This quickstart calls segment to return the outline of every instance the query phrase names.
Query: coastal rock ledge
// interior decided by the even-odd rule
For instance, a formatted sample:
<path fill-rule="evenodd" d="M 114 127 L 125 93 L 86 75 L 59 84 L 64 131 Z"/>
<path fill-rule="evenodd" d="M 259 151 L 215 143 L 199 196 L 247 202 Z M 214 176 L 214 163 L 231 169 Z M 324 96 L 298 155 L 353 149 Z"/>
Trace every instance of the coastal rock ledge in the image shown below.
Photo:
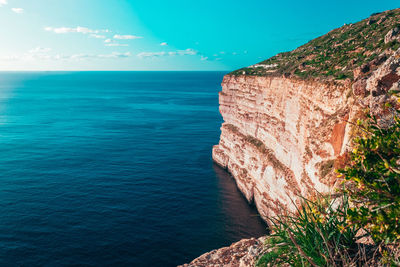
<path fill-rule="evenodd" d="M 249 239 L 244 239 L 227 247 L 222 248 L 206 253 L 192 261 L 191 263 L 178 266 L 179 267 L 219 267 L 223 266 L 230 267 L 247 267 L 254 266 L 257 260 L 260 255 L 264 250 L 265 237 L 262 237 L 258 239 L 253 238 Z"/>

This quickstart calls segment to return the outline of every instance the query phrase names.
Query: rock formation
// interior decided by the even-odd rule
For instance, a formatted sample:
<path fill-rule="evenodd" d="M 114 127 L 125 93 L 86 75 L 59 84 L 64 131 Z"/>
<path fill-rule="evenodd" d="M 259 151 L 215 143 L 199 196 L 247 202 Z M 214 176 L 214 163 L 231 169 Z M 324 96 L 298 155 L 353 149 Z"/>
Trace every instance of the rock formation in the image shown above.
<path fill-rule="evenodd" d="M 326 83 L 281 77 L 263 77 L 231 76 L 227 75 L 224 79 L 220 96 L 220 111 L 224 120 L 221 130 L 220 143 L 213 148 L 213 159 L 221 166 L 228 169 L 235 179 L 238 186 L 249 202 L 254 202 L 259 212 L 263 218 L 274 215 L 281 209 L 288 209 L 293 210 L 294 202 L 301 196 L 306 196 L 316 192 L 327 192 L 334 188 L 336 181 L 335 176 L 331 172 L 334 166 L 334 160 L 344 152 L 349 139 L 350 128 L 346 122 L 353 119 L 356 112 L 351 107 L 354 101 L 351 95 L 351 87 L 345 83 Z"/>

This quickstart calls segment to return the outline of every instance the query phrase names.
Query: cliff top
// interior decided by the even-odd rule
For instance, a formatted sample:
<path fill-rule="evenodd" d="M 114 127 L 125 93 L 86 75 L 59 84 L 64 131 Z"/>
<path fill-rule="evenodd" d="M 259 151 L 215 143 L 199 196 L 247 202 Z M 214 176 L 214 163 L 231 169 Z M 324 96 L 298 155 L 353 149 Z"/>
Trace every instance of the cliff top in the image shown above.
<path fill-rule="evenodd" d="M 348 24 L 333 30 L 323 36 L 316 38 L 292 51 L 278 54 L 266 60 L 251 66 L 237 70 L 230 74 L 234 75 L 275 76 L 296 76 L 303 79 L 310 78 L 321 78 L 331 80 L 341 80 L 348 79 L 353 80 L 361 76 L 366 75 L 383 63 L 390 55 L 400 47 L 400 9 L 396 9 L 373 14 L 368 18 L 353 24 Z"/>

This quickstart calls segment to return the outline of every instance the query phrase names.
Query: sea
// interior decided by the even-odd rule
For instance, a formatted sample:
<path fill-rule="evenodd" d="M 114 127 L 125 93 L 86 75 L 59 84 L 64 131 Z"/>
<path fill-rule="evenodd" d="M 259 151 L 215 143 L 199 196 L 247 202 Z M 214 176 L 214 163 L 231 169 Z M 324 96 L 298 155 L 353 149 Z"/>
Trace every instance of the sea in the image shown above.
<path fill-rule="evenodd" d="M 174 266 L 188 262 L 204 253 L 230 244 L 243 238 L 258 237 L 267 234 L 267 228 L 253 206 L 249 205 L 238 190 L 232 177 L 224 170 L 214 164 L 211 156 L 212 146 L 218 143 L 222 120 L 218 108 L 218 97 L 224 72 L 0 72 L 0 266 Z"/>

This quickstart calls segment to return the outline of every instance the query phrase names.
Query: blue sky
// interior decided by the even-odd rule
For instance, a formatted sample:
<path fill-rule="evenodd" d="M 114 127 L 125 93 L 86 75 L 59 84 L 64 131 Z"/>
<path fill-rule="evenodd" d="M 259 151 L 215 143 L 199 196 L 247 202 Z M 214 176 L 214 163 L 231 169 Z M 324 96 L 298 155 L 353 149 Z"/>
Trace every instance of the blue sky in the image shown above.
<path fill-rule="evenodd" d="M 207 0 L 195 1 L 171 0 L 167 1 L 155 0 L 0 0 L 0 70 L 232 70 L 256 63 L 280 52 L 291 50 L 312 39 L 346 23 L 355 22 L 367 17 L 372 13 L 400 7 L 399 2 L 392 0 L 336 1 L 300 1 L 284 0 L 280 1 L 260 0 L 241 1 L 233 0 Z"/>

